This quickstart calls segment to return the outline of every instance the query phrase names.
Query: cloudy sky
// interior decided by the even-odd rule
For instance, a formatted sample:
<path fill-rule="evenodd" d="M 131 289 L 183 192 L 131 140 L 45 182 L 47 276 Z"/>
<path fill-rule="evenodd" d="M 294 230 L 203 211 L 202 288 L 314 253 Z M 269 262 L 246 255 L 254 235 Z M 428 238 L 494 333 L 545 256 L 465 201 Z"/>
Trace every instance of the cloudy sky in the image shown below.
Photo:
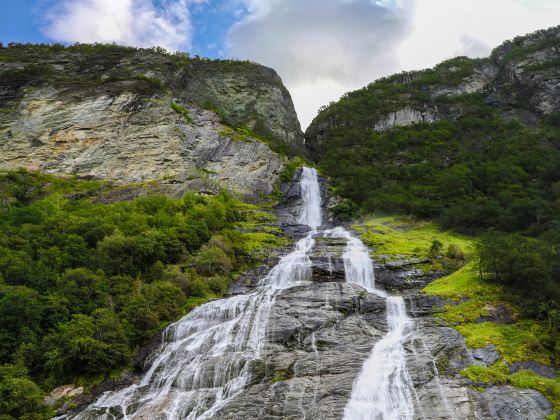
<path fill-rule="evenodd" d="M 112 42 L 140 46 L 162 46 L 170 50 L 181 50 L 202 56 L 249 59 L 275 68 L 291 91 L 303 128 L 308 125 L 319 107 L 339 98 L 344 92 L 358 88 L 382 76 L 401 71 L 430 67 L 445 59 L 459 55 L 478 57 L 488 55 L 492 48 L 508 38 L 560 24 L 560 0 L 0 0 L 0 42 Z"/>

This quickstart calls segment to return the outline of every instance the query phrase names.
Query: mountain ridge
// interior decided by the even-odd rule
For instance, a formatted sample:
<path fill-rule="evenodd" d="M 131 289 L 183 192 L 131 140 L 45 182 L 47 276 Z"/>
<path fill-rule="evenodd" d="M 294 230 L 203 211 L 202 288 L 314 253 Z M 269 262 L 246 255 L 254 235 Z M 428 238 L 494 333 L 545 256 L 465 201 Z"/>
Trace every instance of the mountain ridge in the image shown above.
<path fill-rule="evenodd" d="M 481 59 L 458 57 L 444 61 L 431 69 L 403 72 L 379 79 L 362 88 L 345 94 L 341 99 L 322 108 L 306 131 L 306 144 L 314 158 L 320 159 L 328 142 L 329 131 L 343 127 L 361 128 L 382 132 L 394 127 L 433 122 L 445 119 L 456 119 L 469 113 L 468 104 L 461 103 L 461 97 L 476 94 L 486 95 L 485 103 L 503 111 L 505 117 L 510 117 L 528 125 L 536 124 L 542 117 L 560 110 L 560 77 L 554 72 L 560 52 L 560 25 L 506 41 L 494 49 L 489 57 Z M 357 115 L 348 113 L 344 105 L 356 104 L 362 107 Z"/>

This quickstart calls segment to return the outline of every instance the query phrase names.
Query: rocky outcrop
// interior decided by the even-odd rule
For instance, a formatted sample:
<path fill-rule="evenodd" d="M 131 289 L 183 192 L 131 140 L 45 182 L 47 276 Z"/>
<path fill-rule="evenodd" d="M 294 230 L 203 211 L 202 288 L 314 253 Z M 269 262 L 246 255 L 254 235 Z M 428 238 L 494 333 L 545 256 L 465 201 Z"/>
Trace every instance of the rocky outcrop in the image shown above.
<path fill-rule="evenodd" d="M 282 196 L 280 203 L 276 207 L 276 212 L 282 221 L 283 229 L 289 236 L 300 237 L 302 233 L 308 231 L 308 228 L 299 224 L 299 217 L 301 210 L 301 188 L 298 181 L 301 175 L 301 167 L 294 172 L 292 182 L 288 182 L 281 184 L 280 189 Z M 318 178 L 322 203 L 323 213 L 327 213 L 325 211 L 329 196 L 327 192 L 327 180 L 319 174 Z"/>
<path fill-rule="evenodd" d="M 375 131 L 385 131 L 396 126 L 407 126 L 418 123 L 429 123 L 437 121 L 439 118 L 434 110 L 419 110 L 408 107 L 403 108 L 391 113 L 384 119 L 375 123 L 374 128 Z"/>
<path fill-rule="evenodd" d="M 301 150 L 303 146 L 302 136 L 290 96 L 278 76 L 273 70 L 251 63 L 223 61 L 214 62 L 180 58 L 149 50 L 119 49 L 111 53 L 101 51 L 88 54 L 69 49 L 53 51 L 40 47 L 0 48 L 0 169 L 15 169 L 21 167 L 59 174 L 69 174 L 124 183 L 138 183 L 157 181 L 164 186 L 163 191 L 179 196 L 186 188 L 210 194 L 223 187 L 251 201 L 269 197 L 286 160 L 273 152 L 260 136 L 266 137 L 270 144 Z"/>
<path fill-rule="evenodd" d="M 217 414 L 216 418 L 235 419 L 241 413 L 256 418 L 278 419 L 283 418 L 340 419 L 352 388 L 353 381 L 374 345 L 387 332 L 385 300 L 361 288 L 344 282 L 344 264 L 342 256 L 346 246 L 343 239 L 319 235 L 315 240 L 315 247 L 310 257 L 313 264 L 311 283 L 281 291 L 270 316 L 265 358 L 266 364 L 257 368 L 258 375 L 247 389 Z M 459 373 L 473 364 L 489 366 L 501 357 L 495 346 L 468 350 L 463 336 L 456 330 L 442 325 L 432 315 L 448 302 L 439 298 L 418 293 L 434 273 L 412 287 L 405 276 L 411 265 L 422 262 L 404 259 L 384 264 L 376 263 L 376 283 L 389 289 L 393 293 L 405 293 L 409 315 L 414 318 L 415 327 L 405 342 L 408 372 L 414 386 L 415 419 L 505 419 L 530 420 L 544 418 L 551 412 L 552 405 L 541 393 L 511 387 L 475 383 Z M 373 256 L 382 261 L 383 256 Z M 379 283 L 380 275 L 384 283 Z"/>
<path fill-rule="evenodd" d="M 374 342 L 383 336 L 385 328 L 385 307 L 384 300 L 375 296 L 364 294 L 362 288 L 351 284 L 330 282 L 299 286 L 286 290 L 278 297 L 269 319 L 265 364 L 259 368 L 259 375 L 255 382 L 217 414 L 216 418 L 227 419 L 238 419 L 240 413 L 255 418 L 281 419 L 290 418 L 340 419 L 352 388 L 352 383 Z"/>

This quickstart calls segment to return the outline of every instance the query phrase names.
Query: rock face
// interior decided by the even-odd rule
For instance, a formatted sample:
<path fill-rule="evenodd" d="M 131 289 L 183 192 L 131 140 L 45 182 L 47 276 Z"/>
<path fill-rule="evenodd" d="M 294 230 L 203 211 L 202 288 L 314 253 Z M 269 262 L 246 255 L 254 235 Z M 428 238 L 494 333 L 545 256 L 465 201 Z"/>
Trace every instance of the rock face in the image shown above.
<path fill-rule="evenodd" d="M 425 123 L 433 122 L 439 119 L 435 112 L 431 110 L 422 110 L 413 109 L 409 107 L 405 107 L 392 113 L 385 119 L 375 123 L 374 128 L 375 131 L 385 131 L 396 126 L 407 126 L 418 123 L 427 122 Z"/>
<path fill-rule="evenodd" d="M 462 57 L 443 62 L 433 69 L 399 74 L 379 80 L 358 91 L 348 93 L 338 102 L 330 105 L 322 110 L 305 132 L 306 145 L 314 158 L 319 159 L 325 154 L 330 140 L 336 137 L 336 130 L 343 128 L 382 132 L 398 126 L 435 122 L 444 119 L 457 119 L 470 113 L 468 106 L 469 96 L 480 95 L 484 103 L 494 108 L 505 118 L 513 119 L 529 126 L 537 125 L 543 118 L 560 111 L 560 77 L 558 71 L 558 57 L 560 53 L 560 25 L 509 41 L 495 49 L 489 58 L 474 60 Z"/>
<path fill-rule="evenodd" d="M 284 159 L 272 152 L 267 144 L 259 140 L 253 132 L 267 137 L 273 145 L 299 150 L 303 148 L 302 134 L 289 94 L 274 71 L 252 63 L 191 60 L 150 51 L 121 48 L 113 52 L 82 53 L 70 49 L 53 52 L 40 47 L 23 47 L 0 48 L 0 169 L 30 168 L 58 174 L 74 174 L 86 177 L 112 180 L 121 183 L 163 181 L 172 193 L 179 194 L 188 189 L 213 192 L 220 188 L 226 188 L 248 199 L 256 200 L 270 194 L 284 165 Z M 230 127 L 248 127 L 251 131 Z"/>
<path fill-rule="evenodd" d="M 247 389 L 217 414 L 214 418 L 237 419 L 239 415 L 270 419 L 340 419 L 351 391 L 353 382 L 372 348 L 387 332 L 385 300 L 373 294 L 369 294 L 359 286 L 345 283 L 343 256 L 345 245 L 344 239 L 318 236 L 310 258 L 313 264 L 311 283 L 285 290 L 280 294 L 270 315 L 265 357 L 266 364 L 258 368 L 258 375 Z M 494 346 L 469 350 L 462 335 L 452 328 L 442 326 L 430 315 L 445 302 L 417 293 L 427 280 L 412 286 L 405 279 L 410 261 L 393 262 L 391 269 L 376 263 L 376 275 L 384 271 L 385 283 L 381 284 L 393 293 L 403 293 L 406 297 L 409 316 L 414 318 L 415 328 L 405 342 L 408 371 L 415 389 L 415 420 L 438 419 L 541 419 L 550 414 L 552 406 L 544 396 L 532 390 L 521 390 L 508 386 L 490 386 L 482 392 L 474 388 L 480 386 L 459 373 L 472 364 L 490 365 L 500 357 Z"/>
<path fill-rule="evenodd" d="M 385 307 L 384 300 L 375 296 L 365 294 L 361 287 L 345 283 L 328 282 L 295 287 L 287 290 L 278 298 L 270 316 L 265 359 L 266 363 L 258 380 L 217 414 L 216 418 L 239 419 L 239 413 L 255 418 L 283 419 L 290 418 L 340 419 L 352 388 L 352 384 L 374 342 L 383 336 L 385 328 Z"/>

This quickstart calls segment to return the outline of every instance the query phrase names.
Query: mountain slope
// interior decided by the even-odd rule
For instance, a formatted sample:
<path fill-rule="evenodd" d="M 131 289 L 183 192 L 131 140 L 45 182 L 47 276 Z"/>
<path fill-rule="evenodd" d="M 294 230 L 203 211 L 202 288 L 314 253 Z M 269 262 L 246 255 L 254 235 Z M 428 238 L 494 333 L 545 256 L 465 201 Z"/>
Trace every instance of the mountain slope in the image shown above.
<path fill-rule="evenodd" d="M 323 109 L 306 132 L 306 144 L 323 169 L 333 180 L 340 193 L 367 210 L 401 211 L 424 217 L 438 217 L 445 225 L 471 230 L 492 227 L 507 231 L 524 230 L 537 234 L 547 229 L 558 214 L 560 163 L 560 26 L 506 42 L 495 50 L 488 59 L 474 60 L 462 57 L 446 61 L 433 69 L 396 75 L 375 82 L 360 90 L 346 94 L 341 100 Z"/>
<path fill-rule="evenodd" d="M 71 47 L 36 45 L 14 45 L 0 50 L 0 169 L 32 168 L 52 173 L 71 174 L 120 182 L 140 182 L 165 179 L 167 191 L 179 196 L 186 188 L 202 191 L 214 191 L 221 186 L 252 200 L 271 193 L 284 164 L 284 158 L 271 152 L 269 146 L 284 153 L 303 150 L 303 137 L 289 93 L 273 70 L 248 62 L 201 60 L 178 54 L 169 55 L 157 50 L 134 49 L 112 45 L 78 45 Z"/>
<path fill-rule="evenodd" d="M 553 114 L 560 110 L 560 75 L 558 71 L 560 64 L 560 26 L 518 38 L 498 46 L 487 59 L 472 59 L 461 57 L 445 61 L 432 69 L 400 73 L 374 82 L 362 89 L 345 94 L 339 101 L 323 108 L 306 131 L 306 144 L 316 158 L 324 156 L 329 146 L 329 140 L 336 136 L 336 129 L 360 129 L 383 132 L 394 127 L 445 120 L 455 120 L 472 114 L 481 106 L 486 105 L 506 119 L 513 119 L 528 127 L 539 124 L 545 116 Z"/>

